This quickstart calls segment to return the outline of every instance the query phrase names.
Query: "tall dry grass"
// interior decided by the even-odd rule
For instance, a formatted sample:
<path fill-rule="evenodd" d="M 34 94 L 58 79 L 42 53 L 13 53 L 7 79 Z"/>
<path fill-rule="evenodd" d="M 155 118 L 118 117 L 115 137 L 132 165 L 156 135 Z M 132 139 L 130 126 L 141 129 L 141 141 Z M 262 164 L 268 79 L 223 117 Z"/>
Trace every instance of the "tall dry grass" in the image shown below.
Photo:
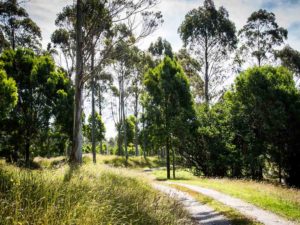
<path fill-rule="evenodd" d="M 150 224 L 192 224 L 186 213 L 176 201 L 168 199 L 155 191 L 145 181 L 134 178 L 124 169 L 120 170 L 109 169 L 100 165 L 87 164 L 80 167 L 71 167 L 63 165 L 55 169 L 50 169 L 30 170 L 17 168 L 2 162 L 0 166 L 0 224 L 76 224 L 80 225 L 91 224 Z"/>

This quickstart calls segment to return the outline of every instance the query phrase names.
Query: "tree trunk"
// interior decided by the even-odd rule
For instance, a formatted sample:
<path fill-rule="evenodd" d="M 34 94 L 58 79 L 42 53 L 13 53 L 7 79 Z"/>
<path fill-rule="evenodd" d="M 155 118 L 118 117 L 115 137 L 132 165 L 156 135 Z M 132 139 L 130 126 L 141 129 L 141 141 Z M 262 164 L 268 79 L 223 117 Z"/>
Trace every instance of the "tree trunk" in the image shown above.
<path fill-rule="evenodd" d="M 144 111 L 144 107 L 142 107 L 143 122 L 142 120 L 143 124 L 142 123 L 143 131 L 143 154 L 145 160 L 146 158 L 146 140 L 145 125 L 145 120 Z"/>
<path fill-rule="evenodd" d="M 165 157 L 165 149 L 163 148 L 161 148 L 161 158 L 164 159 Z"/>
<path fill-rule="evenodd" d="M 139 133 L 138 128 L 138 94 L 136 89 L 135 100 L 135 113 L 134 111 L 135 119 L 135 139 L 134 137 L 135 145 L 135 152 L 136 156 L 139 156 L 138 141 L 138 131 Z"/>
<path fill-rule="evenodd" d="M 82 102 L 82 90 L 83 86 L 81 82 L 82 82 L 83 72 L 83 55 L 82 48 L 83 50 L 82 35 L 82 26 L 83 22 L 82 7 L 82 0 L 77 0 L 76 15 L 77 20 L 76 25 L 76 69 L 75 86 L 75 90 L 74 113 L 73 136 L 72 149 L 70 155 L 70 163 L 82 163 Z"/>
<path fill-rule="evenodd" d="M 172 154 L 173 158 L 172 156 L 173 160 L 173 179 L 175 179 L 175 151 L 176 150 L 172 149 Z"/>
<path fill-rule="evenodd" d="M 99 114 L 101 117 L 102 119 L 102 102 L 101 87 L 101 80 L 99 77 L 99 88 L 98 92 L 99 91 L 98 93 L 99 97 L 98 95 L 99 107 Z M 103 153 L 102 138 L 100 141 L 100 152 L 101 154 Z M 102 133 L 102 130 L 99 131 Z"/>
<path fill-rule="evenodd" d="M 16 24 L 15 19 L 15 18 L 16 17 L 12 16 L 11 21 L 11 42 L 12 48 L 14 51 L 16 46 L 15 45 L 15 22 Z M 17 8 L 17 0 L 13 0 L 12 3 L 15 8 Z"/>
<path fill-rule="evenodd" d="M 122 148 L 122 142 L 121 135 L 122 137 L 121 131 L 123 123 L 122 118 L 123 118 L 122 109 L 122 104 L 121 100 L 122 98 L 121 93 L 122 95 L 121 90 L 121 79 L 119 76 L 118 80 L 119 84 L 119 97 L 118 101 L 119 100 L 118 104 L 119 104 L 118 110 L 119 110 L 118 114 L 119 118 L 118 131 L 118 154 L 120 157 L 123 153 Z"/>
<path fill-rule="evenodd" d="M 209 89 L 208 91 L 209 84 L 208 86 L 209 81 L 208 70 L 209 70 L 208 55 L 208 48 L 207 37 L 205 40 L 205 102 L 208 106 L 209 104 Z"/>
<path fill-rule="evenodd" d="M 166 142 L 166 161 L 167 175 L 167 179 L 170 179 L 170 149 L 169 142 L 169 138 L 167 135 Z"/>
<path fill-rule="evenodd" d="M 93 162 L 95 165 L 96 161 L 96 149 L 95 132 L 95 79 L 92 73 L 92 82 L 91 86 L 92 92 L 92 146 Z M 95 70 L 94 69 L 94 48 L 92 43 L 92 47 L 91 52 L 92 50 L 91 59 L 91 71 Z"/>
<path fill-rule="evenodd" d="M 15 34 L 14 23 L 12 26 L 12 32 L 11 30 L 12 34 L 11 41 L 12 49 L 15 50 Z M 12 20 L 15 21 L 15 19 Z"/>
<path fill-rule="evenodd" d="M 278 168 L 279 166 L 278 171 L 278 173 L 279 183 L 282 184 L 282 161 L 281 152 L 279 152 L 279 159 Z M 285 152 L 287 152 L 287 144 L 285 144 L 283 148 L 285 149 Z"/>
<path fill-rule="evenodd" d="M 125 109 L 124 92 L 124 81 L 123 79 L 122 86 L 122 109 L 123 121 L 124 137 L 124 146 L 125 150 L 126 164 L 128 161 L 128 154 L 127 143 L 128 145 L 127 140 L 127 125 L 126 120 Z"/>
<path fill-rule="evenodd" d="M 126 123 L 125 106 L 125 99 L 124 82 L 124 75 L 123 70 L 121 76 L 121 77 L 119 85 L 120 85 L 119 88 L 120 86 L 121 106 L 120 104 L 121 109 L 120 114 L 121 112 L 121 119 L 122 123 L 120 123 L 123 129 L 123 137 L 125 153 L 126 163 L 126 165 L 128 161 L 128 157 L 127 140 L 127 128 Z"/>

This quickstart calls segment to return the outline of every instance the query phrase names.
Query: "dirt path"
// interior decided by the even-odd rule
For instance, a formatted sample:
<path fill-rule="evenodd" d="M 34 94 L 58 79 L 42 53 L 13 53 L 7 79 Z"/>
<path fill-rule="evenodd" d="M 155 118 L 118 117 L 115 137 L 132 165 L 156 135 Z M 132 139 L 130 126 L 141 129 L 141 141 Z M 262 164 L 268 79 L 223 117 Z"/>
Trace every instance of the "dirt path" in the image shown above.
<path fill-rule="evenodd" d="M 155 183 L 154 182 L 153 187 L 158 190 L 169 195 L 170 197 L 178 199 L 183 205 L 190 214 L 197 224 L 208 225 L 230 225 L 229 221 L 222 215 L 216 212 L 211 208 L 205 205 L 203 205 L 198 202 L 191 196 L 181 191 L 179 191 L 174 188 L 159 184 Z"/>
<path fill-rule="evenodd" d="M 294 223 L 276 215 L 276 214 L 267 211 L 259 208 L 251 204 L 245 202 L 241 200 L 227 195 L 214 190 L 208 189 L 193 185 L 179 183 L 171 182 L 167 182 L 170 184 L 174 184 L 182 186 L 188 188 L 193 191 L 197 192 L 210 197 L 237 210 L 241 212 L 241 213 L 262 223 L 268 225 L 293 225 L 296 223 Z"/>

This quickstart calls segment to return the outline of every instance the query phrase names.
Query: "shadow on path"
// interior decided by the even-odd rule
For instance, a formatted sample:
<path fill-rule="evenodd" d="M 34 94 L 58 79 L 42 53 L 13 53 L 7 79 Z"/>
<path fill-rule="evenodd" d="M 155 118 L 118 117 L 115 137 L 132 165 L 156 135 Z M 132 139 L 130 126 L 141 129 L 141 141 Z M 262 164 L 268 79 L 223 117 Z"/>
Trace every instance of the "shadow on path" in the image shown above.
<path fill-rule="evenodd" d="M 230 223 L 227 218 L 213 210 L 212 208 L 206 205 L 201 204 L 191 196 L 190 195 L 171 187 L 155 183 L 154 182 L 153 187 L 156 189 L 180 201 L 185 208 L 186 209 L 197 224 L 208 225 L 229 225 Z"/>

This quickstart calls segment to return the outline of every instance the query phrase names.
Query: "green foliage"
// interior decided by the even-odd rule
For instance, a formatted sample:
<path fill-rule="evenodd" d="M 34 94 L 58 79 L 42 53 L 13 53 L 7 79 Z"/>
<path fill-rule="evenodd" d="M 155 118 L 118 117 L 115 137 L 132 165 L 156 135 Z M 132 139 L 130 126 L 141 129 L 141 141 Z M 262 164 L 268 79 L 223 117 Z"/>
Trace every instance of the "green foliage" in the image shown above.
<path fill-rule="evenodd" d="M 66 71 L 70 77 L 75 70 L 76 44 L 76 5 L 73 4 L 66 6 L 58 14 L 54 24 L 59 28 L 55 30 L 51 36 L 51 40 L 55 47 L 59 47 L 63 54 L 66 62 Z M 90 15 L 83 20 L 83 25 L 84 29 L 88 31 L 84 33 L 83 42 L 84 48 L 83 55 L 90 54 L 92 45 L 95 49 L 95 41 L 94 37 L 97 37 L 98 40 L 101 40 L 104 35 L 106 39 L 108 35 L 107 33 L 110 29 L 112 24 L 112 19 L 106 2 L 99 1 L 93 0 L 82 2 L 82 14 Z M 116 3 L 115 1 L 114 6 L 116 7 L 120 4 L 125 4 L 119 1 Z M 100 19 L 101 17 L 101 23 L 94 23 Z"/>
<path fill-rule="evenodd" d="M 277 24 L 275 14 L 267 11 L 263 9 L 261 9 L 252 13 L 248 19 L 246 25 L 239 31 L 239 35 L 245 39 L 243 49 L 247 52 L 251 52 L 252 56 L 257 59 L 258 66 L 261 66 L 264 61 L 268 59 L 268 55 L 274 51 L 274 47 L 283 44 L 284 40 L 287 39 L 287 34 L 288 34 L 287 30 L 281 27 Z"/>
<path fill-rule="evenodd" d="M 222 102 L 215 104 L 212 108 L 208 108 L 206 105 L 202 105 L 197 108 L 197 114 L 199 125 L 197 140 L 198 146 L 198 154 L 202 155 L 198 162 L 202 169 L 203 173 L 207 176 L 226 176 L 231 168 L 231 166 L 236 160 L 236 156 L 235 147 L 232 143 L 234 136 L 234 134 L 230 125 L 230 118 L 229 109 L 226 103 Z"/>
<path fill-rule="evenodd" d="M 190 55 L 186 49 L 182 49 L 176 54 L 176 58 L 179 63 L 182 67 L 184 71 L 190 82 L 191 91 L 194 98 L 196 102 L 198 102 L 203 98 L 204 92 L 204 82 L 200 75 L 202 66 L 197 60 Z"/>
<path fill-rule="evenodd" d="M 2 41 L 0 43 L 0 49 L 10 47 L 14 49 L 17 47 L 23 47 L 32 48 L 38 51 L 41 47 L 41 42 L 40 44 L 41 36 L 42 38 L 40 29 L 35 22 L 30 19 L 28 14 L 24 8 L 20 6 L 17 0 L 5 0 L 0 2 L 0 21 Z"/>
<path fill-rule="evenodd" d="M 283 177 L 283 168 L 285 171 L 287 181 L 295 185 L 299 185 L 295 176 L 291 171 L 300 171 L 295 160 L 299 155 L 297 136 L 300 130 L 295 127 L 299 126 L 300 100 L 299 92 L 295 87 L 292 74 L 286 69 L 282 67 L 277 68 L 269 67 L 265 67 L 259 68 L 255 67 L 244 72 L 236 79 L 233 91 L 227 93 L 226 98 L 231 108 L 232 121 L 236 138 L 235 143 L 242 153 L 244 162 L 250 173 L 253 178 L 262 178 L 264 163 L 267 160 L 273 162 L 278 168 L 279 178 Z"/>
<path fill-rule="evenodd" d="M 197 113 L 199 124 L 199 128 L 193 143 L 191 146 L 197 146 L 197 148 L 190 147 L 189 153 L 193 156 L 187 159 L 205 175 L 212 176 L 250 177 L 254 179 L 262 179 L 267 172 L 267 165 L 275 167 L 272 173 L 282 182 L 283 178 L 290 185 L 300 186 L 296 174 L 300 169 L 297 159 L 300 156 L 298 134 L 299 136 L 300 110 L 300 92 L 296 89 L 292 73 L 283 67 L 274 68 L 269 66 L 263 67 L 255 67 L 247 70 L 239 75 L 236 79 L 232 90 L 226 93 L 223 100 L 211 107 L 204 105 L 197 108 Z"/>
<path fill-rule="evenodd" d="M 97 113 L 95 113 L 95 131 L 94 135 L 96 143 L 97 142 L 99 142 L 105 139 L 105 126 L 102 120 L 102 116 Z M 90 141 L 88 142 L 92 142 L 92 115 L 90 115 L 88 119 L 88 124 L 84 125 L 83 130 L 85 131 L 83 132 L 85 136 Z"/>
<path fill-rule="evenodd" d="M 286 67 L 292 71 L 295 75 L 295 76 L 299 77 L 300 75 L 300 52 L 294 49 L 293 49 L 289 46 L 285 46 L 283 49 L 276 52 L 276 57 L 280 59 L 282 63 L 282 65 Z"/>
<path fill-rule="evenodd" d="M 145 75 L 144 82 L 147 92 L 145 96 L 145 106 L 146 110 L 145 119 L 148 125 L 144 131 L 143 130 L 144 135 L 153 135 L 156 142 L 159 146 L 157 147 L 166 147 L 167 167 L 169 167 L 169 149 L 177 150 L 181 155 L 186 149 L 186 141 L 192 132 L 196 129 L 197 125 L 195 113 L 193 106 L 193 102 L 189 86 L 188 80 L 179 64 L 173 58 L 173 60 L 166 56 L 163 61 L 156 67 L 154 69 L 150 69 Z"/>
<path fill-rule="evenodd" d="M 145 74 L 145 78 L 144 83 L 148 92 L 147 106 L 149 111 L 149 116 L 158 118 L 151 118 L 159 122 L 163 122 L 163 124 L 156 123 L 159 126 L 168 123 L 167 127 L 165 129 L 165 134 L 168 134 L 172 129 L 175 129 L 171 127 L 176 125 L 174 123 L 178 116 L 190 116 L 193 112 L 193 104 L 189 88 L 188 80 L 184 73 L 182 68 L 176 61 L 172 60 L 168 57 L 165 57 L 163 61 L 159 65 L 153 69 L 151 69 Z M 152 110 L 154 112 L 152 115 Z"/>
<path fill-rule="evenodd" d="M 229 19 L 229 15 L 227 11 L 224 7 L 216 8 L 214 4 L 213 0 L 205 0 L 203 5 L 187 13 L 184 20 L 178 30 L 180 36 L 184 43 L 184 45 L 189 47 L 190 51 L 196 55 L 198 62 L 201 66 L 201 75 L 203 75 L 204 87 L 204 98 L 206 103 L 209 104 L 210 100 L 216 97 L 220 94 L 217 87 L 222 85 L 227 75 L 225 67 L 222 63 L 228 61 L 230 53 L 235 49 L 237 44 L 236 29 L 234 23 Z"/>
<path fill-rule="evenodd" d="M 235 35 L 235 27 L 233 23 L 229 19 L 228 13 L 224 7 L 221 7 L 217 10 L 212 0 L 205 0 L 203 6 L 196 9 L 191 10 L 185 17 L 184 21 L 179 28 L 179 32 L 182 39 L 186 45 L 190 44 L 192 45 L 199 42 L 200 43 L 204 38 L 213 40 L 215 44 L 221 44 L 217 47 L 223 46 L 223 48 L 232 48 L 236 45 L 237 39 Z"/>
<path fill-rule="evenodd" d="M 66 140 L 71 133 L 70 129 L 72 106 L 73 91 L 71 87 L 70 81 L 62 71 L 56 67 L 51 57 L 47 55 L 41 56 L 35 55 L 31 50 L 25 49 L 19 49 L 15 51 L 12 50 L 4 51 L 0 58 L 1 64 L 3 64 L 3 68 L 9 77 L 14 79 L 17 85 L 19 100 L 14 110 L 10 113 L 8 117 L 3 123 L 3 127 L 5 132 L 6 142 L 6 146 L 8 150 L 8 155 L 14 153 L 16 159 L 19 153 L 26 155 L 26 161 L 28 161 L 31 147 L 42 145 L 40 141 L 44 144 L 48 136 L 50 128 L 63 133 L 60 134 L 65 135 Z"/>
<path fill-rule="evenodd" d="M 126 118 L 125 123 L 126 128 L 127 142 L 128 145 L 134 141 L 135 129 L 135 120 L 136 120 L 134 116 L 132 115 L 130 115 L 130 116 Z M 118 141 L 121 141 L 119 142 L 123 143 L 124 134 L 125 130 L 125 128 L 123 124 L 117 124 L 116 129 L 119 130 L 121 135 L 117 137 Z"/>
<path fill-rule="evenodd" d="M 173 58 L 173 53 L 171 45 L 168 41 L 159 37 L 156 41 L 156 42 L 150 44 L 148 50 L 153 56 L 158 57 L 163 57 L 167 56 L 171 58 Z"/>
<path fill-rule="evenodd" d="M 12 78 L 8 78 L 6 72 L 1 68 L 2 66 L 0 65 L 0 120 L 1 120 L 6 117 L 9 112 L 16 106 L 18 99 L 18 95 L 17 90 L 16 83 Z"/>

